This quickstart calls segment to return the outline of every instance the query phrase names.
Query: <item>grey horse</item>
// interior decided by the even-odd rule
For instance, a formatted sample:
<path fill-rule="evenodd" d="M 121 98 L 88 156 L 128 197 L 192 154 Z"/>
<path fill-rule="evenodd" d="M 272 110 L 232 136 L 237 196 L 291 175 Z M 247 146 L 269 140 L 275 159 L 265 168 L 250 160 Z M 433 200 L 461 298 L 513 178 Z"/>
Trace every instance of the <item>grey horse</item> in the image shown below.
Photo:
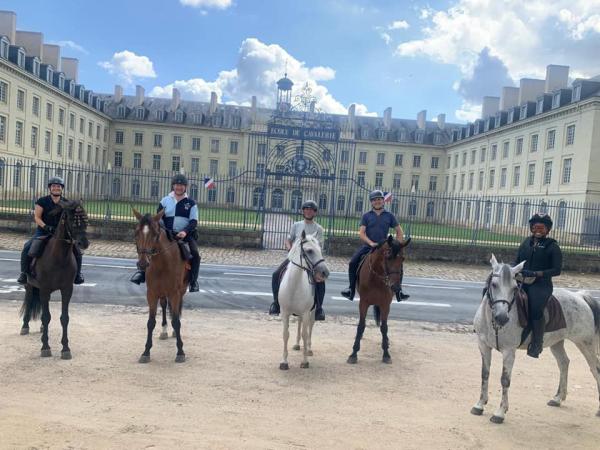
<path fill-rule="evenodd" d="M 490 370 L 492 349 L 496 348 L 503 356 L 503 367 L 501 379 L 502 389 L 502 399 L 499 407 L 490 419 L 494 423 L 502 423 L 508 410 L 508 395 L 511 379 L 511 374 L 517 349 L 526 349 L 530 338 L 529 336 L 521 346 L 522 328 L 519 324 L 517 306 L 513 307 L 515 291 L 518 287 L 515 277 L 523 268 L 524 262 L 514 267 L 498 262 L 493 254 L 491 260 L 492 270 L 487 287 L 487 291 L 482 300 L 474 319 L 474 326 L 482 359 L 482 379 L 480 399 L 470 412 L 475 415 L 482 415 L 488 400 L 488 382 Z M 549 347 L 557 361 L 560 373 L 560 379 L 557 393 L 547 404 L 557 407 L 566 399 L 569 360 L 564 347 L 564 340 L 568 339 L 574 343 L 584 356 L 596 381 L 600 395 L 600 303 L 585 291 L 573 292 L 563 289 L 554 289 L 554 295 L 562 307 L 567 327 L 560 330 L 544 334 L 544 347 Z M 600 417 L 600 407 L 595 415 Z"/>

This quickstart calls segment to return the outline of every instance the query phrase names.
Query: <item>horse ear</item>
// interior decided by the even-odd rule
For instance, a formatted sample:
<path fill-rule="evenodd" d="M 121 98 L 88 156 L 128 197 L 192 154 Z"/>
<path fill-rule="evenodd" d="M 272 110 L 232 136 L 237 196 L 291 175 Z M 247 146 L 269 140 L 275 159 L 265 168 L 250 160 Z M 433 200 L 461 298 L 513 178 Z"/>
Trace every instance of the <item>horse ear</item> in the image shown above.
<path fill-rule="evenodd" d="M 401 247 L 403 248 L 409 245 L 412 239 L 410 236 L 409 238 L 405 240 L 401 243 Z"/>
<path fill-rule="evenodd" d="M 493 269 L 495 270 L 498 265 L 497 259 L 496 258 L 494 254 L 492 253 L 490 261 L 491 264 Z"/>
<path fill-rule="evenodd" d="M 306 238 L 306 234 L 305 230 L 303 230 L 301 236 L 302 240 L 305 240 Z"/>
<path fill-rule="evenodd" d="M 158 222 L 164 216 L 165 210 L 166 209 L 161 209 L 159 212 L 152 217 L 152 220 Z"/>
<path fill-rule="evenodd" d="M 511 268 L 511 273 L 512 271 L 513 276 L 522 271 L 524 265 L 526 261 L 522 261 L 522 262 L 515 266 L 516 267 Z"/>
<path fill-rule="evenodd" d="M 393 243 L 394 239 L 392 235 L 390 234 L 389 233 L 387 240 L 388 245 L 391 246 Z"/>
<path fill-rule="evenodd" d="M 131 208 L 135 217 L 138 221 L 141 221 L 142 217 L 143 217 L 141 213 L 134 208 L 134 207 L 130 205 Z"/>

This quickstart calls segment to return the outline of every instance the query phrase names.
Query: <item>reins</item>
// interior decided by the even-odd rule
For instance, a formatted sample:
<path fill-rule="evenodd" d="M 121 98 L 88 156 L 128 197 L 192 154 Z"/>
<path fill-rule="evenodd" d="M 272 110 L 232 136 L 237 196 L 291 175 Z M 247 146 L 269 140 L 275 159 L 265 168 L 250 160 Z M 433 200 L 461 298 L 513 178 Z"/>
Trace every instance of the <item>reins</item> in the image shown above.
<path fill-rule="evenodd" d="M 374 271 L 371 260 L 371 256 L 381 247 L 371 252 L 367 256 L 367 261 L 369 269 L 371 275 L 374 275 L 381 279 L 386 285 L 390 289 L 392 288 L 392 284 L 390 279 L 390 275 L 395 274 L 401 275 L 402 271 L 389 271 L 388 259 L 384 254 L 384 276 Z"/>
<path fill-rule="evenodd" d="M 504 303 L 508 305 L 508 312 L 509 314 L 516 300 L 515 299 L 515 294 L 510 302 L 506 299 L 494 299 L 494 297 L 491 288 L 491 284 L 492 278 L 498 278 L 500 274 L 490 273 L 487 280 L 486 285 L 486 295 L 490 309 L 493 309 L 493 305 Z M 497 325 L 492 312 L 491 318 L 492 326 L 494 330 L 495 334 L 496 346 L 496 350 L 500 351 L 499 348 L 499 331 L 502 327 Z M 521 289 L 521 284 L 517 281 L 517 290 Z"/>
<path fill-rule="evenodd" d="M 325 261 L 324 258 L 320 259 L 320 260 L 313 264 L 308 257 L 304 249 L 303 245 L 306 241 L 301 239 L 300 246 L 301 251 L 300 254 L 300 265 L 292 260 L 289 261 L 297 267 L 301 269 L 307 273 L 308 279 L 310 284 L 315 284 L 315 269 L 317 266 Z M 306 266 L 304 266 L 303 261 L 306 262 Z"/>

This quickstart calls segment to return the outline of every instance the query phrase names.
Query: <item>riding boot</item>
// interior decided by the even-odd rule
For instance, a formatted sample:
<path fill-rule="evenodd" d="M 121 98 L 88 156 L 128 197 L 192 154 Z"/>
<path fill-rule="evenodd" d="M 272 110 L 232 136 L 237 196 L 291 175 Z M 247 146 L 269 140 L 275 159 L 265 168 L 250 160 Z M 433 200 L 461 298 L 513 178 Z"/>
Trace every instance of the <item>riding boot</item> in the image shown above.
<path fill-rule="evenodd" d="M 81 274 L 82 264 L 82 254 L 80 249 L 75 245 L 73 248 L 73 252 L 76 260 L 77 266 L 77 273 L 74 282 L 75 285 L 79 285 L 84 283 L 84 279 L 82 273 Z"/>
<path fill-rule="evenodd" d="M 29 247 L 25 246 L 21 253 L 20 262 L 21 273 L 17 280 L 18 284 L 27 284 L 27 275 L 29 272 L 29 267 L 32 259 L 28 255 Z"/>
<path fill-rule="evenodd" d="M 542 319 L 532 320 L 532 340 L 528 347 L 527 351 L 527 355 L 534 358 L 538 358 L 543 349 L 543 338 L 545 327 L 545 317 L 540 318 Z"/>
<path fill-rule="evenodd" d="M 269 311 L 269 315 L 279 315 L 280 313 L 280 307 L 278 299 L 279 285 L 278 281 L 275 285 L 275 282 L 272 287 L 273 287 L 273 301 L 270 306 Z"/>
<path fill-rule="evenodd" d="M 315 310 L 315 321 L 325 321 L 325 315 L 322 307 L 324 298 L 325 291 L 325 287 L 324 283 L 317 283 L 315 286 L 315 301 L 316 305 Z"/>
<path fill-rule="evenodd" d="M 145 282 L 145 273 L 143 270 L 139 269 L 131 276 L 130 281 L 138 285 Z"/>
<path fill-rule="evenodd" d="M 341 295 L 348 299 L 352 301 L 354 300 L 355 293 L 356 279 L 356 272 L 355 272 L 352 267 L 349 271 L 349 280 L 350 282 L 349 287 L 341 292 Z"/>
<path fill-rule="evenodd" d="M 403 293 L 402 288 L 401 288 L 395 293 L 397 302 L 400 302 L 409 298 L 411 296 Z"/>
<path fill-rule="evenodd" d="M 189 292 L 198 292 L 199 290 L 198 277 L 199 273 L 200 261 L 200 257 L 196 258 L 194 257 L 191 261 L 191 268 L 189 276 L 190 277 Z"/>

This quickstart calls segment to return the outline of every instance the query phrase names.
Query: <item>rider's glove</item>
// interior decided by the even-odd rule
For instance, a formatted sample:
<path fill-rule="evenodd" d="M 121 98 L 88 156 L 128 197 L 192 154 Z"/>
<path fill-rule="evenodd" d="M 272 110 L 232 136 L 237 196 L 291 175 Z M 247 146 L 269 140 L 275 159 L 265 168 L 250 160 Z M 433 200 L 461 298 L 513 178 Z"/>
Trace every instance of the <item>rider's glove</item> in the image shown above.
<path fill-rule="evenodd" d="M 526 278 L 535 277 L 537 276 L 537 273 L 535 271 L 527 270 L 523 270 L 520 272 L 522 276 Z"/>
<path fill-rule="evenodd" d="M 55 227 L 49 225 L 45 225 L 43 228 L 47 233 L 52 234 L 55 232 Z"/>

